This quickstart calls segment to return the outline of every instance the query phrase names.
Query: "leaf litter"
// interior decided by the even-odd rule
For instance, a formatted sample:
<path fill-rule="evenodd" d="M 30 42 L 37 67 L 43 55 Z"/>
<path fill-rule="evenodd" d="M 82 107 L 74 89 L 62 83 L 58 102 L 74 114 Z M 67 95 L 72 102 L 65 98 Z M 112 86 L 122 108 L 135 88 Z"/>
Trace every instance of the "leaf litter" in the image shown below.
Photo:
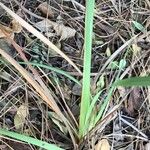
<path fill-rule="evenodd" d="M 61 40 L 65 40 L 67 39 L 75 36 L 76 30 L 64 25 L 61 23 L 54 22 L 47 19 L 45 19 L 41 21 L 34 24 L 36 28 L 37 27 L 41 32 L 45 32 L 45 33 L 48 37 L 55 36 L 55 35 L 60 36 L 60 40 L 59 38 L 60 42 Z M 56 34 L 55 33 L 51 33 L 50 30 L 52 28 L 55 30 Z"/>
<path fill-rule="evenodd" d="M 139 75 L 149 67 L 149 55 L 141 57 L 137 63 L 133 65 L 136 58 L 149 51 L 149 29 L 147 16 L 148 4 L 146 0 L 144 4 L 138 3 L 131 18 L 129 9 L 130 2 L 124 1 L 108 1 L 104 3 L 97 1 L 96 4 L 96 9 L 94 31 L 95 38 L 93 38 L 92 71 L 92 75 L 97 75 L 107 60 L 110 60 L 98 77 L 102 82 L 98 81 L 97 84 L 97 89 L 93 93 L 99 92 L 99 90 L 103 90 L 98 102 L 97 101 L 96 106 L 100 104 L 105 98 L 108 92 L 108 86 L 115 77 L 115 74 L 118 70 L 118 63 L 121 59 L 125 59 L 130 70 L 125 73 L 125 77 Z M 58 116 L 42 102 L 38 94 L 29 86 L 20 80 L 20 76 L 18 72 L 7 64 L 0 64 L 1 72 L 5 72 L 5 68 L 10 77 L 5 77 L 5 73 L 0 79 L 1 83 L 0 88 L 0 99 L 2 94 L 7 95 L 4 100 L 4 104 L 11 100 L 11 105 L 15 106 L 15 108 L 18 108 L 15 115 L 11 114 L 9 110 L 6 113 L 6 118 L 11 116 L 14 125 L 13 129 L 17 131 L 23 130 L 24 133 L 30 129 L 30 135 L 37 136 L 44 140 L 48 140 L 61 146 L 67 149 L 73 149 L 72 142 L 60 117 Z M 21 9 L 14 6 L 14 10 L 17 14 L 20 10 L 20 16 L 34 25 L 39 31 L 43 33 L 64 52 L 68 54 L 70 58 L 82 68 L 83 53 L 84 21 L 84 16 L 85 5 L 84 1 L 80 1 L 68 0 L 63 2 L 51 0 L 49 2 L 39 1 L 29 1 L 19 5 L 23 7 Z M 114 92 L 108 107 L 110 109 L 117 105 L 117 117 L 110 122 L 103 126 L 103 130 L 96 130 L 94 135 L 92 137 L 95 140 L 94 145 L 95 149 L 105 150 L 110 149 L 116 149 L 120 150 L 127 149 L 141 150 L 141 148 L 149 149 L 149 142 L 144 139 L 141 135 L 136 135 L 136 133 L 143 133 L 148 136 L 150 135 L 149 130 L 149 104 L 150 100 L 149 95 L 149 88 L 140 88 L 129 89 L 122 87 L 118 87 L 118 92 Z M 38 64 L 42 59 L 42 64 L 44 64 L 63 69 L 73 74 L 78 80 L 82 81 L 82 76 L 76 72 L 57 55 L 50 55 L 46 52 L 42 54 L 42 50 L 46 48 L 44 44 L 30 35 L 28 31 L 24 30 L 16 20 L 6 20 L 8 19 L 0 9 L 1 15 L 7 19 L 0 18 L 2 24 L 0 24 L 0 37 L 2 41 L 0 44 L 7 52 L 11 51 L 10 55 L 19 61 L 21 59 L 19 55 L 16 55 L 10 44 L 6 46 L 4 42 L 6 38 L 5 31 L 9 37 L 15 41 L 21 46 L 26 57 L 30 60 L 36 61 Z M 44 69 L 36 68 L 40 74 L 43 81 L 47 84 L 62 112 L 66 116 L 74 127 L 74 124 L 62 101 L 62 95 L 66 101 L 66 102 L 78 122 L 81 92 L 81 87 L 77 86 L 68 79 L 51 71 L 47 71 Z M 137 131 L 141 131 L 135 133 L 128 125 L 120 124 L 119 119 L 120 113 Z M 83 149 L 90 149 L 91 143 L 91 135 L 89 134 L 87 139 L 83 140 Z M 60 93 L 55 84 L 54 79 L 56 75 L 59 79 L 62 93 Z M 111 57 L 123 44 L 124 42 L 125 45 L 113 59 Z M 32 49 L 37 45 L 41 45 L 37 48 L 40 53 L 40 55 L 34 53 Z M 18 81 L 20 86 L 13 91 L 14 86 L 10 86 Z M 30 101 L 28 106 L 24 105 L 24 96 Z M 126 44 L 132 37 L 139 34 L 139 37 Z M 2 124 L 6 124 L 4 116 L 0 120 Z M 69 94 L 67 94 L 64 85 L 69 87 Z M 50 119 L 46 114 L 51 111 Z M 138 8 L 144 8 L 144 13 Z M 147 71 L 144 75 L 150 75 Z M 19 98 L 19 105 L 16 103 Z M 30 41 L 26 40 L 30 37 Z M 67 46 L 67 50 L 63 48 Z M 100 78 L 104 75 L 105 78 Z M 116 139 L 115 144 L 113 139 Z M 82 149 L 79 144 L 79 149 Z M 123 73 L 124 69 L 120 72 Z M 35 56 L 34 60 L 32 56 Z M 11 78 L 11 84 L 9 81 Z M 118 136 L 117 134 L 122 134 Z"/>

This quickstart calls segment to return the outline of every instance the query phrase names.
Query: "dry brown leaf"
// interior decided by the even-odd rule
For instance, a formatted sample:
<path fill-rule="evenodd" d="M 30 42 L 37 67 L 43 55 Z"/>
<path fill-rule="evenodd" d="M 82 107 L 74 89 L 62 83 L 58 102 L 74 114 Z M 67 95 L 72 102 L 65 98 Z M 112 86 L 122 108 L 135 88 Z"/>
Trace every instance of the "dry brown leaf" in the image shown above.
<path fill-rule="evenodd" d="M 14 37 L 14 33 L 20 33 L 22 29 L 22 27 L 15 19 L 13 20 L 12 20 L 11 24 L 12 22 L 12 28 L 5 26 L 1 24 L 0 25 L 0 38 L 10 37 L 12 40 Z"/>
<path fill-rule="evenodd" d="M 18 129 L 22 128 L 26 120 L 26 116 L 27 117 L 29 113 L 28 108 L 27 106 L 23 104 L 24 105 L 21 105 L 18 109 L 16 114 L 14 118 L 14 124 L 16 129 Z"/>
<path fill-rule="evenodd" d="M 11 23 L 12 23 L 12 28 L 13 32 L 18 33 L 20 33 L 22 31 L 22 27 L 14 18 Z"/>
<path fill-rule="evenodd" d="M 96 143 L 95 150 L 110 150 L 110 146 L 108 140 L 107 139 L 103 139 L 99 141 L 97 145 Z"/>
<path fill-rule="evenodd" d="M 76 32 L 76 30 L 69 27 L 67 27 L 62 24 L 55 24 L 54 29 L 56 31 L 57 35 L 61 36 L 60 41 L 63 40 L 68 39 L 66 38 L 74 37 Z"/>
<path fill-rule="evenodd" d="M 60 41 L 63 40 L 64 40 L 71 37 L 75 36 L 76 30 L 69 27 L 65 26 L 62 24 L 57 23 L 49 20 L 47 19 L 45 19 L 39 22 L 35 23 L 35 26 L 42 32 L 46 32 L 47 37 L 48 36 L 52 27 L 53 27 L 53 28 L 58 36 L 62 36 L 60 37 Z M 50 35 L 52 35 L 51 33 Z"/>
<path fill-rule="evenodd" d="M 4 38 L 8 36 L 9 37 L 12 39 L 14 38 L 14 33 L 12 29 L 8 27 L 1 24 L 0 25 L 0 38 Z"/>
<path fill-rule="evenodd" d="M 133 88 L 133 90 L 131 92 L 129 97 L 127 106 L 126 111 L 130 116 L 134 117 L 138 114 L 137 113 L 143 102 L 143 98 L 141 97 L 140 88 Z"/>
<path fill-rule="evenodd" d="M 37 8 L 44 14 L 49 16 L 50 17 L 54 17 L 54 14 L 52 10 L 50 5 L 46 2 L 44 2 L 40 4 Z"/>

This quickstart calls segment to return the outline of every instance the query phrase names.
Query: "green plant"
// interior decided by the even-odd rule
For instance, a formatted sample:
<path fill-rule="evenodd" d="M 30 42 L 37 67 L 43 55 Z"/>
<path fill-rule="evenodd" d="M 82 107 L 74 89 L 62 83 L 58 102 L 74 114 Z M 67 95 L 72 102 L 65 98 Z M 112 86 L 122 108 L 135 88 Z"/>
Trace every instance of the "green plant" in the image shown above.
<path fill-rule="evenodd" d="M 0 129 L 0 135 L 6 136 L 12 138 L 13 138 L 17 140 L 22 141 L 29 144 L 32 144 L 39 147 L 43 148 L 47 150 L 62 150 L 62 149 L 58 147 L 54 144 L 50 144 L 46 142 L 40 140 L 27 136 L 13 132 L 2 129 Z"/>
<path fill-rule="evenodd" d="M 80 86 L 81 86 L 81 84 L 78 80 L 73 77 L 74 76 L 68 75 L 70 74 L 57 68 L 52 67 L 47 65 L 37 63 L 31 62 L 20 62 L 20 64 L 28 64 L 39 67 L 43 68 L 48 69 L 57 73 L 65 76 L 71 80 L 73 81 Z"/>
<path fill-rule="evenodd" d="M 145 76 L 147 77 L 132 77 L 127 79 L 119 80 L 115 83 L 114 82 L 114 86 L 122 86 L 127 87 L 142 86 L 150 86 L 150 76 Z"/>
<path fill-rule="evenodd" d="M 87 134 L 89 130 L 91 130 L 102 117 L 105 110 L 109 102 L 110 98 L 112 94 L 115 89 L 115 86 L 109 87 L 108 91 L 109 91 L 101 106 L 100 107 L 98 112 L 94 112 L 95 106 L 95 105 L 98 99 L 102 92 L 102 90 L 101 90 L 92 98 L 90 89 L 91 85 L 91 80 L 90 76 L 91 72 L 91 64 L 92 46 L 93 24 L 95 0 L 87 0 L 86 2 L 86 6 L 85 27 L 85 32 L 84 53 L 84 61 L 83 68 L 84 66 L 83 73 L 82 93 L 80 109 L 79 124 L 79 128 L 74 130 L 79 130 L 78 137 L 80 139 L 81 139 Z M 22 135 L 1 129 L 0 134 L 3 135 L 32 144 L 48 149 L 60 149 L 54 145 L 49 144 L 45 142 L 43 143 L 42 141 L 34 139 L 33 138 Z M 55 68 L 49 66 L 36 63 L 28 62 L 22 62 L 19 64 L 29 64 L 35 66 L 49 69 L 63 75 L 67 77 L 71 80 L 75 82 L 80 85 L 80 82 L 65 72 L 59 69 Z M 40 91 L 41 86 L 34 81 L 33 82 L 31 77 L 27 72 L 23 72 L 24 76 L 26 75 L 26 80 L 31 82 L 32 81 L 31 85 L 36 89 L 38 87 L 37 92 L 44 96 L 41 98 L 46 98 L 45 102 L 49 103 L 52 102 L 46 97 L 48 97 L 46 91 L 43 89 L 43 92 Z M 119 71 L 117 75 L 115 83 L 119 79 L 120 71 L 121 71 L 123 67 L 124 61 L 122 60 L 119 65 Z M 53 110 L 59 115 L 61 114 L 60 109 L 56 107 L 57 103 L 55 103 L 51 106 L 53 106 Z M 61 115 L 61 119 L 65 122 L 66 120 L 66 122 L 65 126 L 70 127 L 71 122 L 70 124 L 68 120 Z M 64 58 L 70 62 L 80 73 L 80 70 L 75 66 L 69 58 L 64 55 Z M 60 54 L 62 53 L 61 52 L 57 50 L 57 49 L 54 45 L 53 48 Z M 19 66 L 17 67 L 21 69 L 19 70 L 24 70 Z M 38 32 L 34 32 L 37 33 L 38 35 Z"/>
<path fill-rule="evenodd" d="M 83 67 L 84 65 L 83 71 L 83 75 L 82 92 L 81 102 L 80 111 L 79 128 L 79 137 L 82 138 L 85 134 L 85 125 L 86 115 L 89 109 L 91 100 L 90 97 L 90 79 L 91 63 L 92 45 L 92 38 L 93 26 L 93 22 L 94 10 L 95 0 L 87 0 L 86 5 L 85 25 L 85 30 L 84 52 L 84 62 Z"/>

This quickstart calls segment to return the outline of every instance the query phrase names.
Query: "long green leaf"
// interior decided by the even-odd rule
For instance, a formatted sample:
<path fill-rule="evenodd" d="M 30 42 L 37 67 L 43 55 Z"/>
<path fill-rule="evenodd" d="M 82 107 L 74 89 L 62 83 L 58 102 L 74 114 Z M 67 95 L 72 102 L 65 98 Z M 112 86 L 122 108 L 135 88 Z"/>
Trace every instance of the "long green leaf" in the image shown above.
<path fill-rule="evenodd" d="M 95 0 L 87 0 L 86 3 L 86 7 L 85 24 L 85 33 L 84 38 L 85 36 L 84 47 L 84 59 L 83 76 L 83 85 L 82 90 L 81 105 L 80 110 L 79 127 L 79 138 L 81 138 L 87 133 L 84 133 L 85 129 L 84 131 L 86 115 L 90 105 L 90 81 L 91 63 L 92 46 L 92 42 L 93 26 L 93 20 L 94 12 Z"/>
<path fill-rule="evenodd" d="M 147 77 L 132 77 L 127 79 L 119 80 L 113 85 L 115 86 L 123 86 L 127 87 L 136 86 L 150 86 L 150 76 L 145 76 Z"/>
<path fill-rule="evenodd" d="M 65 76 L 68 77 L 68 78 L 76 83 L 81 86 L 81 83 L 76 79 L 72 76 L 70 75 L 66 72 L 57 68 L 42 64 L 31 62 L 20 62 L 20 64 L 28 64 L 39 67 L 43 68 L 48 69 L 57 73 Z"/>
<path fill-rule="evenodd" d="M 94 127 L 95 123 L 94 121 L 95 119 L 95 115 L 92 114 L 93 111 L 95 107 L 95 105 L 98 100 L 98 99 L 102 92 L 102 90 L 100 91 L 96 94 L 92 100 L 92 101 L 86 115 L 85 124 L 85 129 L 86 131 L 89 130 Z"/>
<path fill-rule="evenodd" d="M 90 119 L 91 113 L 92 115 L 92 110 L 93 110 L 98 99 L 102 92 L 103 91 L 99 91 L 94 97 L 92 100 L 92 101 L 86 115 L 85 124 L 87 124 L 89 119 Z"/>
<path fill-rule="evenodd" d="M 6 136 L 17 140 L 25 142 L 29 144 L 34 144 L 32 145 L 38 146 L 47 150 L 62 150 L 64 149 L 60 148 L 53 144 L 50 144 L 48 143 L 34 138 L 20 134 L 10 131 L 2 129 L 0 129 L 0 135 Z"/>

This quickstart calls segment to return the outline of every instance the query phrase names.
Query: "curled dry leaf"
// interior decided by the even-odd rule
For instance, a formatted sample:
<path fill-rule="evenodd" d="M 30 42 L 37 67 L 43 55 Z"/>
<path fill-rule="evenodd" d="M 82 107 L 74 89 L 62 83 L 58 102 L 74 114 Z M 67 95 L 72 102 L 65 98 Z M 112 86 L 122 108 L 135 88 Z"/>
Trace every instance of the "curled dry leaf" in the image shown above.
<path fill-rule="evenodd" d="M 42 2 L 44 3 L 41 3 L 38 7 L 39 10 L 44 14 L 50 16 L 48 17 L 53 17 L 54 15 L 50 5 L 46 2 Z"/>
<path fill-rule="evenodd" d="M 26 120 L 26 116 L 27 117 L 29 113 L 28 108 L 27 106 L 23 104 L 24 105 L 21 105 L 18 109 L 16 114 L 14 118 L 14 124 L 16 129 L 19 129 L 23 127 Z"/>
<path fill-rule="evenodd" d="M 109 143 L 107 139 L 103 139 L 101 140 L 96 144 L 95 149 L 96 150 L 110 150 L 110 147 Z"/>
<path fill-rule="evenodd" d="M 61 23 L 62 24 L 54 22 L 47 19 L 45 19 L 39 22 L 35 23 L 35 26 L 42 32 L 46 32 L 47 37 L 49 34 L 52 35 L 52 34 L 50 34 L 51 33 L 52 29 L 50 28 L 53 28 L 58 36 L 60 36 L 60 41 L 63 40 L 64 40 L 71 37 L 75 36 L 76 30 L 69 27 L 65 26 Z"/>

